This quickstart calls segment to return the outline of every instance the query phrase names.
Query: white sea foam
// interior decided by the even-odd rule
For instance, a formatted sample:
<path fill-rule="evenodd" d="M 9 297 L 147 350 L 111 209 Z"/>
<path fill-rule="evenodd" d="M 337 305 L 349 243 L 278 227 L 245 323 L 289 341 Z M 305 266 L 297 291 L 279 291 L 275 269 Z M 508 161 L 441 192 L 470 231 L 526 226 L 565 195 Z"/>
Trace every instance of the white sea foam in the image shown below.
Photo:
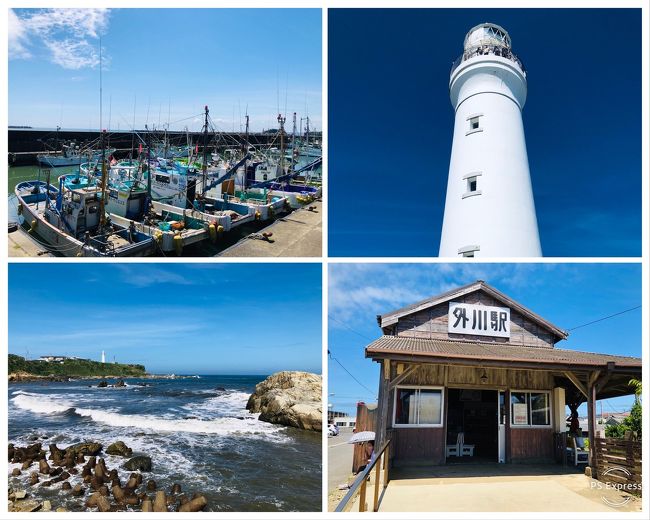
<path fill-rule="evenodd" d="M 65 412 L 74 406 L 71 402 L 61 399 L 55 400 L 45 396 L 23 392 L 12 398 L 12 402 L 19 408 L 37 413 L 44 414 L 61 413 Z"/>
<path fill-rule="evenodd" d="M 208 420 L 190 418 L 184 419 L 170 418 L 169 413 L 162 417 L 147 415 L 136 415 L 122 414 L 114 410 L 87 408 L 81 407 L 66 399 L 55 399 L 42 395 L 25 393 L 14 397 L 10 400 L 18 408 L 40 414 L 62 413 L 72 409 L 79 416 L 89 418 L 96 422 L 114 427 L 129 428 L 136 428 L 155 432 L 172 433 L 179 432 L 231 436 L 239 434 L 244 435 L 260 435 L 279 442 L 287 440 L 285 436 L 279 433 L 285 428 L 254 420 L 247 420 L 234 417 L 219 417 Z M 242 400 L 240 395 L 237 399 Z"/>

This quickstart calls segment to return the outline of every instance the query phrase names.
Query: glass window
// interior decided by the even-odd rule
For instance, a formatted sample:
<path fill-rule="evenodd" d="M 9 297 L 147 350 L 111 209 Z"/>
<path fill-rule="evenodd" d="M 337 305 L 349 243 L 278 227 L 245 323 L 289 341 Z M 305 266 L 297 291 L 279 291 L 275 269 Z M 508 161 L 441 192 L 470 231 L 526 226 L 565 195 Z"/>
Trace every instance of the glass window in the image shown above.
<path fill-rule="evenodd" d="M 550 425 L 550 411 L 547 393 L 530 393 L 530 404 L 532 425 Z"/>
<path fill-rule="evenodd" d="M 396 394 L 396 401 L 395 424 L 416 424 L 416 413 L 415 398 L 416 390 L 412 389 L 406 389 L 398 388 Z"/>
<path fill-rule="evenodd" d="M 475 176 L 473 177 L 469 177 L 467 180 L 467 191 L 471 193 L 472 192 L 476 192 L 477 190 L 477 177 Z"/>
<path fill-rule="evenodd" d="M 436 389 L 427 389 L 399 388 L 396 390 L 395 417 L 394 423 L 397 425 L 438 425 L 442 424 L 442 390 Z"/>
<path fill-rule="evenodd" d="M 545 392 L 511 392 L 511 424 L 517 426 L 550 426 L 550 413 L 549 394 Z"/>
<path fill-rule="evenodd" d="M 441 412 L 441 400 L 442 398 L 440 390 L 434 390 L 424 389 L 419 391 L 419 417 L 418 424 L 440 424 Z"/>
<path fill-rule="evenodd" d="M 470 123 L 470 130 L 475 130 L 479 128 L 479 117 L 473 117 L 469 119 Z"/>

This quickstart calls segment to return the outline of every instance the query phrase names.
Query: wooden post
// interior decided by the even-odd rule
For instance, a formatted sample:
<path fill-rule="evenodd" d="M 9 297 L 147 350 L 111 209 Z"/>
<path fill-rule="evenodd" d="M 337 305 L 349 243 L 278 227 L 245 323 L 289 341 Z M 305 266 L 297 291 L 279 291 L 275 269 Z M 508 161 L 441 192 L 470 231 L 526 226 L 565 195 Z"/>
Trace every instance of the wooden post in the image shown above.
<path fill-rule="evenodd" d="M 384 457 L 383 461 L 384 473 L 384 480 L 383 487 L 386 488 L 388 484 L 389 480 L 389 454 L 390 445 L 388 445 L 384 451 L 383 457 Z"/>
<path fill-rule="evenodd" d="M 374 498 L 373 501 L 373 511 L 376 512 L 378 511 L 379 487 L 380 483 L 380 475 L 381 465 L 378 460 L 375 466 Z"/>
<path fill-rule="evenodd" d="M 388 398 L 384 390 L 384 383 L 386 368 L 386 366 L 391 364 L 389 360 L 382 360 L 380 363 L 378 397 L 377 417 L 375 425 L 376 430 L 375 433 L 375 446 L 380 447 L 385 441 L 385 423 L 383 415 L 384 407 L 384 400 Z"/>
<path fill-rule="evenodd" d="M 361 485 L 359 500 L 360 500 L 359 505 L 359 512 L 365 512 L 366 510 L 365 504 L 366 500 L 366 489 L 367 479 L 364 478 L 364 479 Z"/>
<path fill-rule="evenodd" d="M 595 441 L 596 419 L 596 392 L 595 385 L 590 381 L 587 391 L 588 428 L 589 450 L 589 464 L 592 470 L 592 478 L 596 478 L 596 473 Z"/>

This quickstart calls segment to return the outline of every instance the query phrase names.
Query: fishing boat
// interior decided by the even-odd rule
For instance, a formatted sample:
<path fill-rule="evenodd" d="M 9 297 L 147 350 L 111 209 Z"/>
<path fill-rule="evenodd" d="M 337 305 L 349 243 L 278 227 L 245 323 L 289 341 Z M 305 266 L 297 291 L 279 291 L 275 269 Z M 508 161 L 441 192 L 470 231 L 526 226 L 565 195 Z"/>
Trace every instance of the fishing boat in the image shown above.
<path fill-rule="evenodd" d="M 47 243 L 50 249 L 65 256 L 111 257 L 116 256 L 143 256 L 149 254 L 155 246 L 152 238 L 132 228 L 120 226 L 107 220 L 103 214 L 102 189 L 96 185 L 64 190 L 62 183 L 59 188 L 40 180 L 20 182 L 14 189 L 18 202 L 18 211 L 30 227 L 30 232 L 35 233 Z"/>

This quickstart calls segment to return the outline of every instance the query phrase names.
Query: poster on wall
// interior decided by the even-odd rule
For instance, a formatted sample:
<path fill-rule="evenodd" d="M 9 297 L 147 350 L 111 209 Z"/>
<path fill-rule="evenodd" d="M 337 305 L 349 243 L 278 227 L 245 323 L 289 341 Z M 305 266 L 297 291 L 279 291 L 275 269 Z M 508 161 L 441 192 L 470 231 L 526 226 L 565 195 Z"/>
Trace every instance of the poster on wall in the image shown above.
<path fill-rule="evenodd" d="M 518 425 L 528 425 L 528 408 L 526 403 L 513 403 L 513 424 Z"/>
<path fill-rule="evenodd" d="M 448 332 L 453 333 L 510 338 L 510 309 L 505 307 L 499 307 L 484 305 L 480 305 L 457 302 L 449 302 L 448 327 Z"/>

